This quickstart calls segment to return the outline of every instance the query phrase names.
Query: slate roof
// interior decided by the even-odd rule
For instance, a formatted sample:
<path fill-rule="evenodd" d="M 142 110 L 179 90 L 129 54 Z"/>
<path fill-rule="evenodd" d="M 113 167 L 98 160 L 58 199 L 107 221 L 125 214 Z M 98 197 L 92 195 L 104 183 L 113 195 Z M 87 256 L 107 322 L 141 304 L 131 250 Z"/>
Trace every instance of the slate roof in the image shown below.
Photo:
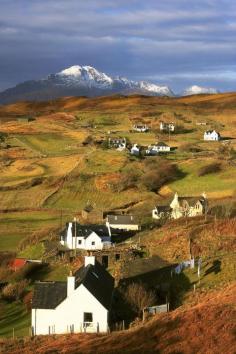
<path fill-rule="evenodd" d="M 109 235 L 108 229 L 107 229 L 106 225 L 91 224 L 87 225 L 82 225 L 78 223 L 73 222 L 72 225 L 72 236 L 75 237 L 75 227 L 76 229 L 76 237 L 82 237 L 86 238 L 93 232 L 94 232 L 100 237 L 108 237 Z M 62 232 L 61 235 L 62 236 L 66 239 L 68 227 L 69 226 L 67 222 L 66 227 Z"/>
<path fill-rule="evenodd" d="M 167 147 L 169 146 L 165 143 L 163 142 L 159 142 L 155 145 L 158 146 L 163 146 Z"/>
<path fill-rule="evenodd" d="M 67 294 L 67 283 L 65 282 L 37 282 L 35 285 L 33 297 L 32 302 L 32 308 L 45 309 L 54 309 L 66 298 Z"/>
<path fill-rule="evenodd" d="M 115 224 L 120 225 L 118 224 L 127 225 L 136 225 L 137 223 L 137 221 L 133 215 L 108 215 L 107 217 L 107 221 L 111 224 Z"/>
<path fill-rule="evenodd" d="M 114 279 L 99 262 L 95 262 L 95 266 L 90 264 L 86 267 L 82 267 L 75 273 L 76 281 L 76 289 L 79 285 L 83 284 L 87 289 L 106 309 L 110 308 L 113 289 L 114 287 Z"/>
<path fill-rule="evenodd" d="M 170 206 L 166 205 L 162 206 L 157 205 L 156 208 L 160 214 L 160 212 L 170 212 L 172 210 Z"/>
<path fill-rule="evenodd" d="M 92 205 L 87 205 L 84 209 L 84 211 L 89 212 L 93 211 L 94 209 Z"/>
<path fill-rule="evenodd" d="M 111 304 L 112 295 L 114 286 L 114 279 L 105 269 L 100 263 L 96 262 L 95 266 L 90 264 L 85 267 L 82 267 L 74 273 L 75 278 L 75 288 L 76 290 L 82 283 L 92 295 L 107 309 L 109 309 Z M 32 308 L 41 309 L 54 309 L 62 302 L 66 299 L 67 295 L 67 282 L 38 282 L 35 286 L 34 293 L 32 301 Z"/>
<path fill-rule="evenodd" d="M 185 200 L 187 201 L 189 205 L 195 205 L 198 201 L 202 202 L 200 203 L 203 204 L 203 205 L 207 203 L 207 200 L 202 196 L 200 197 L 178 197 L 179 202 L 183 202 Z"/>

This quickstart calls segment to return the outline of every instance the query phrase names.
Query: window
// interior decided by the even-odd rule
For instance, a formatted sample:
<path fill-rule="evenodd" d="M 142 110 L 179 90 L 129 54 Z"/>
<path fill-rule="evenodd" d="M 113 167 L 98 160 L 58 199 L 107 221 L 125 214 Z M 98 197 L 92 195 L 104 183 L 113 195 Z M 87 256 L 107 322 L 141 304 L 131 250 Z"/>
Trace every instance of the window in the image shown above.
<path fill-rule="evenodd" d="M 78 245 L 81 245 L 82 244 L 82 240 L 78 240 Z"/>
<path fill-rule="evenodd" d="M 93 247 L 95 245 L 95 241 L 92 241 L 91 244 Z"/>
<path fill-rule="evenodd" d="M 116 262 L 117 261 L 120 260 L 120 254 L 116 254 L 115 257 Z"/>
<path fill-rule="evenodd" d="M 85 312 L 84 315 L 84 322 L 93 322 L 93 314 L 91 313 Z"/>

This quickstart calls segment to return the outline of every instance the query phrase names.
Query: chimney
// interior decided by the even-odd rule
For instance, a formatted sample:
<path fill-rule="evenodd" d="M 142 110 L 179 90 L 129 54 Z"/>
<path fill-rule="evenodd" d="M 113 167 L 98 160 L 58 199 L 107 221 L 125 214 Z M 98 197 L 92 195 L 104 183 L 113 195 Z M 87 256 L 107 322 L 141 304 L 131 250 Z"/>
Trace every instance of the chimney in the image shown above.
<path fill-rule="evenodd" d="M 75 278 L 72 274 L 72 271 L 70 271 L 70 273 L 68 277 L 67 278 L 67 297 L 68 297 L 74 292 L 75 288 Z"/>
<path fill-rule="evenodd" d="M 90 264 L 93 265 L 95 265 L 95 256 L 85 256 L 85 264 L 84 265 L 85 267 Z"/>

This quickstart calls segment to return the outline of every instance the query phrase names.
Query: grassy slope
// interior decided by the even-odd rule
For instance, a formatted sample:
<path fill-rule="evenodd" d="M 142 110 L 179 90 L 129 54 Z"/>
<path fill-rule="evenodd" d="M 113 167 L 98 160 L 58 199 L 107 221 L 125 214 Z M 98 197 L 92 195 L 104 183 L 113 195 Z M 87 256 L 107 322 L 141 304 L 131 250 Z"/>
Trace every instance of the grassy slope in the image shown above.
<path fill-rule="evenodd" d="M 41 337 L 37 338 L 33 341 L 29 340 L 24 343 L 20 342 L 13 342 L 6 344 L 5 350 L 10 354 L 16 354 L 20 351 L 25 354 L 34 352 L 40 354 L 48 352 L 58 353 L 62 351 L 65 353 L 99 353 L 151 353 L 179 353 L 188 354 L 197 353 L 201 354 L 212 353 L 219 354 L 223 353 L 234 354 L 235 342 L 234 334 L 235 328 L 235 296 L 236 286 L 234 284 L 221 291 L 214 291 L 207 294 L 199 296 L 193 299 L 194 306 L 190 307 L 181 308 L 171 313 L 160 315 L 145 324 L 125 332 L 112 333 L 111 335 L 84 335 L 86 334 L 49 337 Z"/>

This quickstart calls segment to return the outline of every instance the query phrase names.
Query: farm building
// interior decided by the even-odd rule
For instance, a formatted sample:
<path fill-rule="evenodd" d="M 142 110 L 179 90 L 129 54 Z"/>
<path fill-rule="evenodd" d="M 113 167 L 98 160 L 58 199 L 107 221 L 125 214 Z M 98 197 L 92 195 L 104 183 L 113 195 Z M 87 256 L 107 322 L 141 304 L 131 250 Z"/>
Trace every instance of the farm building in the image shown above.
<path fill-rule="evenodd" d="M 160 153 L 163 153 L 170 152 L 170 146 L 169 146 L 163 142 L 161 142 L 148 146 L 148 150 L 147 148 L 146 153 L 148 155 L 156 155 Z"/>
<path fill-rule="evenodd" d="M 109 147 L 111 148 L 115 148 L 120 151 L 124 150 L 126 147 L 126 138 L 122 138 L 121 137 L 117 138 L 109 138 L 108 143 L 109 143 Z"/>
<path fill-rule="evenodd" d="M 209 130 L 205 132 L 204 135 L 204 140 L 207 141 L 219 141 L 221 138 L 220 133 L 219 133 L 214 130 Z"/>
<path fill-rule="evenodd" d="M 137 132 L 141 132 L 141 133 L 149 131 L 149 127 L 145 124 L 144 125 L 142 124 L 138 124 L 133 126 L 133 130 Z"/>
<path fill-rule="evenodd" d="M 85 257 L 85 264 L 72 275 L 72 273 L 68 276 L 66 282 L 37 282 L 35 286 L 32 302 L 32 310 L 31 317 L 32 331 L 34 335 L 62 334 L 69 333 L 87 332 L 91 333 L 98 332 L 108 332 L 109 315 L 114 285 L 114 279 L 105 269 L 101 264 L 95 261 L 95 256 Z"/>
<path fill-rule="evenodd" d="M 137 221 L 133 215 L 107 215 L 107 219 L 106 224 L 108 228 L 110 236 L 111 234 L 111 229 L 117 229 L 127 231 L 136 231 L 140 229 L 139 225 Z"/>
<path fill-rule="evenodd" d="M 141 148 L 138 144 L 134 144 L 131 149 L 130 152 L 131 154 L 135 156 L 139 156 L 140 154 Z"/>
<path fill-rule="evenodd" d="M 103 213 L 102 211 L 95 208 L 91 205 L 88 205 L 82 210 L 81 215 L 84 220 L 88 220 L 92 221 L 97 220 L 102 220 L 103 218 Z"/>
<path fill-rule="evenodd" d="M 173 122 L 169 123 L 166 123 L 162 121 L 160 123 L 160 131 L 165 132 L 174 132 L 175 130 L 175 126 Z"/>
<path fill-rule="evenodd" d="M 152 211 L 152 217 L 155 219 L 168 218 L 173 219 L 177 219 L 183 217 L 192 217 L 196 216 L 203 215 L 207 212 L 208 202 L 205 194 L 199 197 L 179 197 L 176 192 L 174 197 L 170 204 L 165 206 L 156 206 Z"/>
<path fill-rule="evenodd" d="M 64 246 L 68 247 L 70 249 L 76 249 L 91 250 L 102 249 L 105 247 L 109 247 L 111 244 L 110 236 L 108 228 L 104 225 L 81 225 L 75 221 L 67 224 L 65 229 L 62 232 L 60 236 L 60 243 Z"/>

